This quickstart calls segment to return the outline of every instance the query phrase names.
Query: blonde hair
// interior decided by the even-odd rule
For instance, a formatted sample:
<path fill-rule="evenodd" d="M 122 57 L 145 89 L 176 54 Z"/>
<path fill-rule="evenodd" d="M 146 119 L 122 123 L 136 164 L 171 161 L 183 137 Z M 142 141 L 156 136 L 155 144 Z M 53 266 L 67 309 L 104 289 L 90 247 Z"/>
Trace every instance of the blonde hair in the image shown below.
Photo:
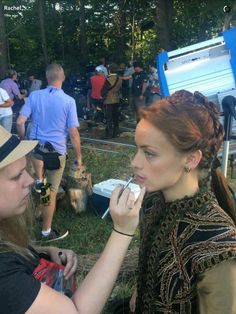
<path fill-rule="evenodd" d="M 29 248 L 32 231 L 32 213 L 31 206 L 28 206 L 23 214 L 16 216 L 0 220 L 0 252 L 14 252 L 19 254 L 27 258 L 29 258 L 31 255 L 28 248 Z"/>

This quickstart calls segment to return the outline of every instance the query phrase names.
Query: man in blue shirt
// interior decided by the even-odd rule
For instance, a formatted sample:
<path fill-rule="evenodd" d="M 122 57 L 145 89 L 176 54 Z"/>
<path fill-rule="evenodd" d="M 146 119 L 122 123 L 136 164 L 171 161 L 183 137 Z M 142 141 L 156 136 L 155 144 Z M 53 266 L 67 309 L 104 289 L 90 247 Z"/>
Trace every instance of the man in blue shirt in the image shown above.
<path fill-rule="evenodd" d="M 37 178 L 36 183 L 37 191 L 41 192 L 45 187 L 43 175 L 43 167 L 46 174 L 48 183 L 51 184 L 50 189 L 50 200 L 49 204 L 45 204 L 42 209 L 42 216 L 43 220 L 42 231 L 42 240 L 48 242 L 61 239 L 68 235 L 68 231 L 61 233 L 51 228 L 56 205 L 56 199 L 57 191 L 61 181 L 66 161 L 67 148 L 66 144 L 68 134 L 75 151 L 78 166 L 81 166 L 81 153 L 80 136 L 78 130 L 79 124 L 78 120 L 75 100 L 64 92 L 61 88 L 65 77 L 63 68 L 57 64 L 50 64 L 46 70 L 46 76 L 48 83 L 48 87 L 42 90 L 33 91 L 22 108 L 19 116 L 17 120 L 17 126 L 18 134 L 22 140 L 25 136 L 25 124 L 28 118 L 31 118 L 30 131 L 27 131 L 29 139 L 37 139 L 39 144 L 34 153 L 33 162 Z M 57 158 L 51 162 L 50 168 L 46 159 L 47 156 Z M 52 169 L 54 167 L 57 169 Z"/>

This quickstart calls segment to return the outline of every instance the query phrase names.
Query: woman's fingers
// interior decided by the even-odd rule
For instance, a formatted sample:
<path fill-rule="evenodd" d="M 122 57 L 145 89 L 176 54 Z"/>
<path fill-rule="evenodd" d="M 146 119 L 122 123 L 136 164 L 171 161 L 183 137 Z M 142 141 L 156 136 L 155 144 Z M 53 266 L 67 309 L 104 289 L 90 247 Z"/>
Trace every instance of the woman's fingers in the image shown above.
<path fill-rule="evenodd" d="M 139 195 L 135 203 L 134 210 L 139 212 L 140 209 L 142 205 L 143 200 L 146 190 L 146 189 L 144 186 L 141 190 Z"/>
<path fill-rule="evenodd" d="M 65 279 L 71 278 L 69 277 L 71 276 L 76 272 L 78 265 L 78 259 L 76 255 L 74 254 L 71 258 L 69 262 L 66 266 L 64 272 Z"/>
<path fill-rule="evenodd" d="M 117 206 L 117 202 L 121 191 L 122 189 L 122 187 L 121 186 L 117 186 L 113 191 L 111 197 L 109 207 L 111 208 L 109 209 L 114 208 Z"/>
<path fill-rule="evenodd" d="M 131 210 L 131 209 L 135 208 L 136 211 L 140 209 L 143 199 L 145 192 L 145 188 L 142 188 L 138 197 L 136 201 L 135 198 L 135 194 L 128 188 L 125 189 L 121 195 L 122 187 L 116 187 L 112 194 L 109 207 L 113 212 L 116 209 L 117 214 L 123 214 L 127 212 L 127 210 Z"/>
<path fill-rule="evenodd" d="M 63 252 L 66 256 L 66 260 L 67 260 L 64 271 L 64 275 L 67 280 L 72 274 L 74 274 L 77 269 L 78 264 L 78 260 L 77 256 L 73 251 L 69 250 L 64 250 Z"/>

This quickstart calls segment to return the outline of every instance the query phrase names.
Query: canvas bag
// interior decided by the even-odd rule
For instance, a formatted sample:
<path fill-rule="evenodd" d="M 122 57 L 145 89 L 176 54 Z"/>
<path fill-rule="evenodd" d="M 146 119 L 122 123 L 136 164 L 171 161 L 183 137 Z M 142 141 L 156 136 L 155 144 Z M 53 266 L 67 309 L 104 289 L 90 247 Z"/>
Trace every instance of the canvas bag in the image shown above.
<path fill-rule="evenodd" d="M 106 79 L 103 86 L 101 90 L 101 95 L 103 99 L 105 99 L 109 91 L 111 90 L 115 87 L 119 80 L 119 79 L 118 75 L 115 82 L 112 86 L 111 83 Z"/>

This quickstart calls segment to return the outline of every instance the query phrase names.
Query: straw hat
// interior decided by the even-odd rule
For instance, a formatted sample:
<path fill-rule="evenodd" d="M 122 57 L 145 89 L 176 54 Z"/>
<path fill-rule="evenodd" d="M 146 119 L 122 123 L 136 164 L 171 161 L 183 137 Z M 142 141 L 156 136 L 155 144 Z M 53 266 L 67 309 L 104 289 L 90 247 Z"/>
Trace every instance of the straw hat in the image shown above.
<path fill-rule="evenodd" d="M 0 125 L 0 169 L 26 155 L 37 145 L 38 141 L 30 140 L 23 140 L 21 141 L 17 136 L 10 133 L 4 128 Z"/>

